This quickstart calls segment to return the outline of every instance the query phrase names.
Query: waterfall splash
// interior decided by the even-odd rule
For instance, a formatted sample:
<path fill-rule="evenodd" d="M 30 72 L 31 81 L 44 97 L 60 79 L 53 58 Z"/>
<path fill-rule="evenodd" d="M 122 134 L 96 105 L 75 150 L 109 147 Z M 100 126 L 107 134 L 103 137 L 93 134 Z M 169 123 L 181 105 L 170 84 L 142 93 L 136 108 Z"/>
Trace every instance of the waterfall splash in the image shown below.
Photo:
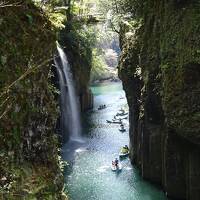
<path fill-rule="evenodd" d="M 57 48 L 59 54 L 61 63 L 56 60 L 58 59 L 54 59 L 55 65 L 56 65 L 59 77 L 60 91 L 61 92 L 60 97 L 61 117 L 61 129 L 63 137 L 66 138 L 66 134 L 68 133 L 69 135 L 69 139 L 75 141 L 80 141 L 81 130 L 80 113 L 79 104 L 79 100 L 77 96 L 75 91 L 75 87 L 73 77 L 73 75 L 70 68 L 70 65 L 64 51 L 58 45 Z"/>

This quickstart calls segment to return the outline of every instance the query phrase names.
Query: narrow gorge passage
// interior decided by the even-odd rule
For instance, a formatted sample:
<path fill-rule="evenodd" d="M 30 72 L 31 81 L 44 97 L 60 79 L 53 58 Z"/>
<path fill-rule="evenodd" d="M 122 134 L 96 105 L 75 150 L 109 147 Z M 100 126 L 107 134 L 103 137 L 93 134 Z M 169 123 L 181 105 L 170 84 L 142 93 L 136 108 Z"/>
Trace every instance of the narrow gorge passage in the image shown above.
<path fill-rule="evenodd" d="M 0 0 L 0 200 L 165 200 L 169 198 L 175 200 L 200 200 L 200 11 L 200 0 L 72 0 Z M 121 156 L 126 159 L 120 161 Z"/>
<path fill-rule="evenodd" d="M 166 198 L 163 192 L 142 179 L 137 170 L 138 169 L 133 168 L 128 158 L 121 161 L 123 167 L 121 172 L 117 173 L 111 171 L 111 161 L 116 157 L 118 157 L 119 151 L 122 146 L 129 143 L 128 126 L 128 120 L 124 120 L 125 128 L 128 130 L 124 133 L 119 132 L 119 124 L 110 124 L 106 123 L 106 120 L 111 120 L 116 113 L 122 108 L 128 109 L 125 95 L 120 82 L 116 83 L 103 83 L 91 88 L 94 95 L 94 109 L 85 114 L 83 126 L 83 136 L 85 143 L 70 142 L 63 147 L 63 156 L 64 160 L 68 161 L 69 165 L 66 170 L 65 175 L 65 179 L 67 191 L 71 200 L 165 200 Z M 100 104 L 106 104 L 108 108 L 101 110 L 97 109 Z"/>

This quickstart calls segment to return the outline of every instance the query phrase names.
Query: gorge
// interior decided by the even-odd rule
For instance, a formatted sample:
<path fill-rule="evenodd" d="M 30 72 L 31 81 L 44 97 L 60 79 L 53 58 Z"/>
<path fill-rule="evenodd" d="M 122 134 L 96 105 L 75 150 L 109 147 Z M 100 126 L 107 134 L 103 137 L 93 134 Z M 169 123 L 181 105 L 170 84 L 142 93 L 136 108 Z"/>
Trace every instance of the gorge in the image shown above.
<path fill-rule="evenodd" d="M 53 0 L 49 1 L 31 0 L 20 1 L 16 0 L 0 1 L 0 189 L 0 199 L 5 200 L 37 199 L 46 200 L 105 200 L 109 199 L 118 200 L 163 200 L 167 199 L 184 200 L 200 200 L 200 195 L 200 52 L 200 0 L 142 0 L 97 0 L 80 0 L 71 1 Z M 120 148 L 129 144 L 130 156 L 119 160 L 122 165 L 122 171 L 113 172 L 111 168 L 112 160 L 119 157 Z M 120 81 L 115 77 L 117 69 Z M 114 71 L 113 79 L 109 71 Z M 126 131 L 120 132 L 122 126 Z M 98 30 L 97 26 L 104 27 Z M 103 105 L 103 110 L 98 108 Z"/>

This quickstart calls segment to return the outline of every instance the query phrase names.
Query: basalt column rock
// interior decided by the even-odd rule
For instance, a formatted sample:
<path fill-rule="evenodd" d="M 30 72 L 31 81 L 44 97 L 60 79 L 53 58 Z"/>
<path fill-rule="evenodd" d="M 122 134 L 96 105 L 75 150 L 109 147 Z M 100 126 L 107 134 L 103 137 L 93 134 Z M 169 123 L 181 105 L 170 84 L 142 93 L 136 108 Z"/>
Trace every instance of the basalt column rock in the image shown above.
<path fill-rule="evenodd" d="M 186 195 L 186 178 L 187 176 L 186 171 L 188 159 L 188 155 L 187 150 L 183 147 L 188 144 L 183 140 L 174 134 L 172 130 L 168 130 L 167 136 L 165 139 L 164 161 L 163 166 L 164 166 L 163 173 L 164 174 L 163 181 L 163 185 L 168 196 L 171 197 L 179 199 L 185 199 Z"/>
<path fill-rule="evenodd" d="M 80 94 L 80 99 L 81 109 L 82 111 L 86 111 L 93 108 L 93 102 L 94 104 L 93 99 L 94 98 L 91 90 L 89 89 L 85 91 Z"/>
<path fill-rule="evenodd" d="M 189 153 L 188 166 L 188 182 L 187 186 L 188 188 L 187 199 L 198 200 L 200 196 L 200 182 L 199 184 L 200 176 L 200 157 L 199 159 L 200 152 L 199 148 L 197 148 L 195 149 Z"/>

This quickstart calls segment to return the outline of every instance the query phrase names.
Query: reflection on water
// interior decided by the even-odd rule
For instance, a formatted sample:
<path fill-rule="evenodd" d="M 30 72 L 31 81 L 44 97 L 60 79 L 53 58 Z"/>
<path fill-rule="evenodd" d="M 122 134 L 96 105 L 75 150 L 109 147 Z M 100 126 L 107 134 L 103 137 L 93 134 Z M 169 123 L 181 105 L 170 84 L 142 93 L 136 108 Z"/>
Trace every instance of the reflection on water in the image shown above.
<path fill-rule="evenodd" d="M 114 83 L 93 87 L 92 89 L 95 96 L 95 106 L 94 110 L 85 114 L 83 125 L 84 129 L 83 133 L 84 143 L 70 142 L 63 147 L 63 158 L 69 162 L 70 164 L 66 170 L 65 178 L 68 192 L 71 200 L 165 200 L 166 198 L 162 192 L 150 184 L 142 180 L 137 170 L 132 167 L 129 160 L 127 159 L 122 160 L 123 170 L 119 173 L 112 172 L 110 166 L 112 160 L 117 157 L 121 146 L 129 143 L 128 131 L 123 133 L 119 132 L 119 124 L 110 124 L 106 123 L 106 119 L 111 120 L 118 110 L 122 107 L 127 107 L 127 103 L 120 83 Z M 107 108 L 99 111 L 97 109 L 100 104 L 106 104 Z M 126 129 L 128 130 L 128 120 L 126 120 L 124 124 Z"/>

